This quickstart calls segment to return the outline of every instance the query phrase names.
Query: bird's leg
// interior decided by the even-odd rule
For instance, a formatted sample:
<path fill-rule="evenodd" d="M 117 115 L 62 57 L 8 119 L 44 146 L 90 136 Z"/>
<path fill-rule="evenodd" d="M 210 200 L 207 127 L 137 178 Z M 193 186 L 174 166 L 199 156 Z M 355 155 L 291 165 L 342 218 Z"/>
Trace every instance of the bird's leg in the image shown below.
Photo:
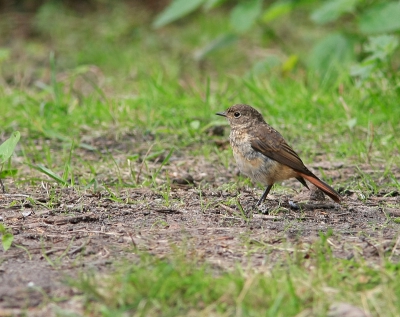
<path fill-rule="evenodd" d="M 0 177 L 0 184 L 2 189 L 3 195 L 5 192 L 5 188 L 3 183 Z"/>
<path fill-rule="evenodd" d="M 264 192 L 262 196 L 257 203 L 256 206 L 258 206 L 263 202 L 264 202 L 267 196 L 273 185 L 268 185 Z"/>

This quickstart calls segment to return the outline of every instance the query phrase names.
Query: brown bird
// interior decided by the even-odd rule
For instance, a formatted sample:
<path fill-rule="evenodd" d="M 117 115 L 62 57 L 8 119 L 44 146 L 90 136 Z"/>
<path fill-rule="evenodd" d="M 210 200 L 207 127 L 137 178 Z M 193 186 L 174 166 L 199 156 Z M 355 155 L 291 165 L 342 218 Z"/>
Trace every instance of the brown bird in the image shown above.
<path fill-rule="evenodd" d="M 224 111 L 216 114 L 227 118 L 231 126 L 230 139 L 234 157 L 241 172 L 252 179 L 252 181 L 261 183 L 267 186 L 257 205 L 261 204 L 266 198 L 274 183 L 282 181 L 291 178 L 295 178 L 306 187 L 309 188 L 305 180 L 306 179 L 320 189 L 337 203 L 340 203 L 341 197 L 335 190 L 312 173 L 304 164 L 296 152 L 289 146 L 280 133 L 266 123 L 261 114 L 249 105 L 237 104 Z"/>

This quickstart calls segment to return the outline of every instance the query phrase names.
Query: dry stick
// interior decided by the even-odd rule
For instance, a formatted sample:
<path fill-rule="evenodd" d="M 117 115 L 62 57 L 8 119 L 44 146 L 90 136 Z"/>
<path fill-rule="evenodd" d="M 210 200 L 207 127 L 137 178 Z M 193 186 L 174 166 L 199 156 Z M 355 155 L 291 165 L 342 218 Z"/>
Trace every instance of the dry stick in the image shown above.
<path fill-rule="evenodd" d="M 349 107 L 345 101 L 344 100 L 342 96 L 341 97 L 340 95 L 339 100 L 341 103 L 345 111 L 346 116 L 349 121 L 351 118 L 350 112 L 351 112 L 350 108 Z"/>
<path fill-rule="evenodd" d="M 3 192 L 3 196 L 10 197 L 17 197 L 30 198 L 30 196 L 29 195 L 21 194 L 8 194 Z M 0 181 L 1 183 L 1 179 Z"/>
<path fill-rule="evenodd" d="M 66 249 L 63 247 L 59 247 L 57 248 L 56 248 L 49 250 L 45 252 L 46 255 L 50 255 L 58 251 L 62 251 Z"/>
<path fill-rule="evenodd" d="M 390 262 L 392 258 L 394 254 L 394 251 L 395 253 L 397 247 L 400 242 L 400 236 L 399 236 L 392 250 L 391 254 L 389 258 L 389 260 Z"/>
<path fill-rule="evenodd" d="M 68 252 L 68 255 L 72 255 L 80 251 L 90 242 L 90 238 L 88 238 L 83 244 L 72 250 Z"/>
<path fill-rule="evenodd" d="M 254 214 L 253 217 L 253 219 L 261 219 L 266 220 L 283 219 L 283 217 L 271 215 L 264 215 Z"/>
<path fill-rule="evenodd" d="M 127 231 L 125 231 L 128 235 L 130 238 L 132 242 L 132 245 L 135 247 L 133 248 L 137 248 L 137 245 L 133 238 L 131 233 Z"/>
<path fill-rule="evenodd" d="M 169 208 L 165 209 L 157 209 L 153 210 L 156 212 L 165 213 L 173 213 L 178 214 L 182 213 L 181 211 L 174 209 Z"/>
<path fill-rule="evenodd" d="M 105 251 L 105 255 L 101 255 L 101 257 L 105 258 L 109 256 L 110 254 L 109 250 L 105 247 L 103 247 L 104 251 Z"/>
<path fill-rule="evenodd" d="M 69 232 L 74 233 L 78 232 L 89 233 L 95 233 L 109 235 L 120 236 L 125 234 L 121 233 L 113 232 L 108 232 L 92 230 L 74 230 Z"/>
<path fill-rule="evenodd" d="M 64 225 L 70 223 L 76 224 L 76 223 L 84 221 L 95 221 L 99 219 L 99 216 L 97 216 L 93 213 L 89 213 L 89 214 L 80 215 L 72 217 L 67 217 L 52 219 L 47 219 L 43 220 L 45 223 L 57 225 Z"/>
<path fill-rule="evenodd" d="M 223 208 L 225 210 L 230 214 L 235 214 L 239 212 L 237 211 L 236 210 L 225 205 L 221 203 L 218 205 Z"/>
<path fill-rule="evenodd" d="M 155 143 L 153 143 L 149 148 L 144 157 L 142 161 L 142 163 L 139 169 L 139 171 L 136 178 L 136 184 L 138 184 L 140 175 L 141 175 L 142 170 L 145 163 L 145 161 L 151 150 Z"/>
<path fill-rule="evenodd" d="M 255 279 L 257 275 L 256 274 L 252 274 L 251 276 L 247 278 L 241 291 L 239 295 L 236 300 L 237 304 L 242 303 L 242 302 L 247 294 L 249 290 L 254 282 Z"/>

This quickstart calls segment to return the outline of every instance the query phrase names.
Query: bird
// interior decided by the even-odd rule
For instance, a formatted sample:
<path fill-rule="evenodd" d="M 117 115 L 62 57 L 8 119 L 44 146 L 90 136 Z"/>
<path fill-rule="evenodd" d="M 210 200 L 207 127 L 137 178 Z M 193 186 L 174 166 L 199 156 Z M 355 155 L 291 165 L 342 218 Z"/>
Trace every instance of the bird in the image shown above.
<path fill-rule="evenodd" d="M 321 190 L 335 202 L 340 203 L 342 198 L 334 189 L 316 176 L 308 169 L 295 151 L 290 147 L 281 134 L 267 123 L 260 112 L 248 105 L 244 104 L 235 104 L 223 112 L 216 113 L 216 115 L 225 117 L 229 122 L 231 129 L 229 138 L 235 160 L 241 173 L 247 176 L 254 182 L 258 182 L 266 186 L 264 193 L 258 201 L 256 205 L 257 206 L 264 202 L 269 192 L 274 184 L 291 178 L 295 178 L 309 190 L 306 180 L 313 184 Z"/>

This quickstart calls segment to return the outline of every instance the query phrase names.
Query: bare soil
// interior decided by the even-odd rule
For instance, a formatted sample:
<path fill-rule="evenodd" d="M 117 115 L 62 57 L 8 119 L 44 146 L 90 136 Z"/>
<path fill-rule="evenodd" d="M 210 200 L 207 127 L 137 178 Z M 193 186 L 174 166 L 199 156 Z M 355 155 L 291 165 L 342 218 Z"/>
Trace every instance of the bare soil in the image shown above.
<path fill-rule="evenodd" d="M 10 179 L 6 179 L 7 194 L 0 194 L 0 219 L 14 234 L 14 245 L 6 252 L 0 251 L 0 316 L 27 314 L 33 316 L 53 316 L 55 305 L 80 312 L 79 294 L 65 281 L 87 270 L 106 273 L 113 269 L 116 262 L 123 259 L 136 261 L 138 252 L 144 251 L 162 257 L 171 253 L 177 247 L 223 269 L 230 269 L 237 263 L 256 269 L 272 266 L 295 250 L 306 253 L 309 245 L 319 237 L 319 232 L 334 231 L 329 240 L 335 256 L 343 258 L 363 257 L 374 266 L 386 254 L 396 263 L 400 258 L 399 234 L 400 194 L 393 190 L 387 190 L 364 200 L 362 192 L 342 188 L 343 202 L 340 206 L 327 198 L 323 201 L 315 192 L 304 189 L 295 181 L 285 182 L 285 191 L 272 191 L 261 210 L 254 207 L 263 190 L 246 186 L 235 186 L 238 172 L 232 161 L 228 170 L 215 160 L 180 153 L 172 156 L 159 175 L 155 188 L 132 188 L 112 186 L 107 190 L 100 186 L 99 190 L 67 188 L 55 184 L 50 180 L 16 184 Z M 321 170 L 336 182 L 355 180 L 359 177 L 355 167 L 337 163 L 327 163 L 322 160 L 309 166 L 318 174 Z M 145 172 L 139 161 L 134 168 L 140 179 L 151 176 L 152 168 L 160 168 L 162 160 L 155 159 Z M 123 143 L 114 144 L 110 142 L 104 145 L 110 151 L 119 151 L 114 160 L 126 160 Z M 92 156 L 95 161 L 97 154 L 81 149 L 79 155 Z M 103 178 L 110 182 L 114 180 L 111 172 L 104 171 Z M 368 166 L 362 166 L 363 172 L 373 175 L 375 171 Z M 127 168 L 120 176 L 129 180 L 129 173 Z M 170 192 L 162 189 L 170 178 Z M 400 169 L 392 172 L 399 180 Z M 140 153 L 142 157 L 146 155 L 144 146 Z M 245 213 L 241 213 L 239 202 Z M 233 183 L 234 189 L 227 187 Z"/>

